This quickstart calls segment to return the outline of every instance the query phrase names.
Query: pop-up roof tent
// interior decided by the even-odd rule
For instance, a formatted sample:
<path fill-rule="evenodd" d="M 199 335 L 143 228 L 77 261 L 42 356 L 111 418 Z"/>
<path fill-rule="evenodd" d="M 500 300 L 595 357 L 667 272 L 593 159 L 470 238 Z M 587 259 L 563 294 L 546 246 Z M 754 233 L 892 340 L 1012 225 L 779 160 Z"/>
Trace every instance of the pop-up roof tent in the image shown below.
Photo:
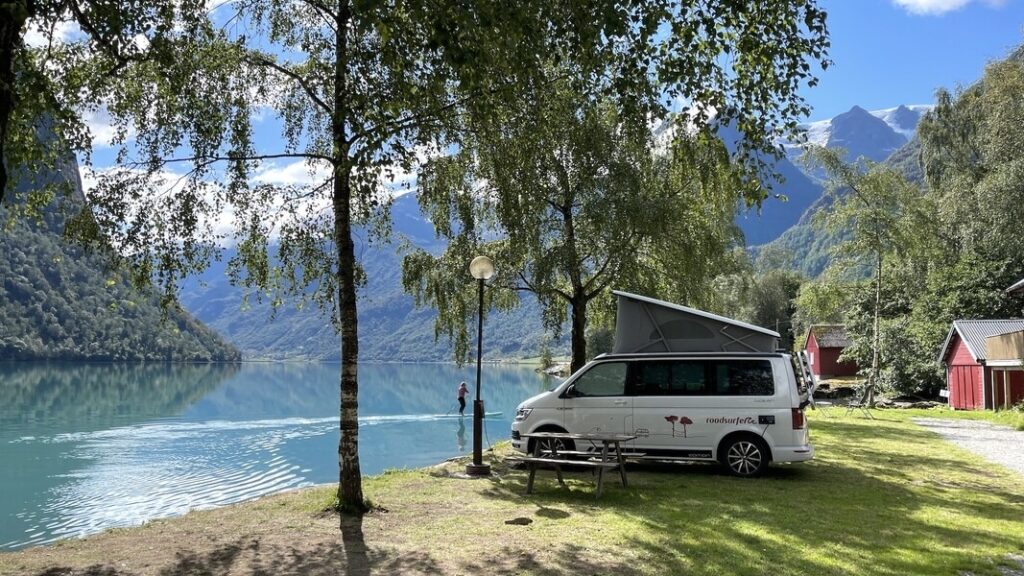
<path fill-rule="evenodd" d="M 774 331 L 695 309 L 625 292 L 612 291 L 618 297 L 616 329 L 613 354 L 674 352 L 777 352 L 779 344 L 780 334 Z"/>

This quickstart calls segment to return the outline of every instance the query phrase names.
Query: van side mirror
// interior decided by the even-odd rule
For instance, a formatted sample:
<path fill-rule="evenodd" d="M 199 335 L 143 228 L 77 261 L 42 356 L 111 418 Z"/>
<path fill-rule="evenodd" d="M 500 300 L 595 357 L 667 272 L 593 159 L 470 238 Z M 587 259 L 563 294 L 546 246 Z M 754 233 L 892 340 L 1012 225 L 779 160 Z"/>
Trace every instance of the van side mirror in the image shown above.
<path fill-rule="evenodd" d="M 562 396 L 564 398 L 572 398 L 578 396 L 575 388 L 575 384 L 570 384 L 563 393 Z"/>

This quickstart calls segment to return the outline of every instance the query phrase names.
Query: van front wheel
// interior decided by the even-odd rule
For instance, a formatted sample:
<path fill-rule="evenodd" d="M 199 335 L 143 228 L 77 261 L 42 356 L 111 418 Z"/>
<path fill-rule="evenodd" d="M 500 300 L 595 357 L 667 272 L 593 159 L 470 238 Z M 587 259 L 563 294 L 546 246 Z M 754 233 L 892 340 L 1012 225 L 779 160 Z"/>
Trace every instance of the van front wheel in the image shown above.
<path fill-rule="evenodd" d="M 767 469 L 770 457 L 767 447 L 761 439 L 745 436 L 739 436 L 728 441 L 723 446 L 721 462 L 728 470 L 731 475 L 742 477 L 753 477 L 760 476 Z"/>

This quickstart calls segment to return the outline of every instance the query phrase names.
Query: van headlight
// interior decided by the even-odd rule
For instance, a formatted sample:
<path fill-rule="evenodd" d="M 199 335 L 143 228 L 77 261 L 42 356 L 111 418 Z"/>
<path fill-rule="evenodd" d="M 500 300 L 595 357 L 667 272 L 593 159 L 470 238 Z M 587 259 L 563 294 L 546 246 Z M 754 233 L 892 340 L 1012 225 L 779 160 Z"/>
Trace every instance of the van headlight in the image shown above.
<path fill-rule="evenodd" d="M 522 421 L 526 419 L 532 411 L 532 408 L 518 408 L 516 412 L 515 421 Z"/>

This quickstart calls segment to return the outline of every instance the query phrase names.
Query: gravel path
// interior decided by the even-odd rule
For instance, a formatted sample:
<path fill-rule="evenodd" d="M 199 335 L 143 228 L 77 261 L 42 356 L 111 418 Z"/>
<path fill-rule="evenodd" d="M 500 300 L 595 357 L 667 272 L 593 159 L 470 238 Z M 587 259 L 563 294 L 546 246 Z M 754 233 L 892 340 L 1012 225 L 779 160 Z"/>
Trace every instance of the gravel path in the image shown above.
<path fill-rule="evenodd" d="M 937 419 L 931 418 L 914 418 L 913 422 L 937 433 L 954 444 L 988 460 L 1003 465 L 1012 470 L 1024 475 L 1024 431 L 1017 431 L 1005 426 L 1001 426 L 982 421 Z"/>

